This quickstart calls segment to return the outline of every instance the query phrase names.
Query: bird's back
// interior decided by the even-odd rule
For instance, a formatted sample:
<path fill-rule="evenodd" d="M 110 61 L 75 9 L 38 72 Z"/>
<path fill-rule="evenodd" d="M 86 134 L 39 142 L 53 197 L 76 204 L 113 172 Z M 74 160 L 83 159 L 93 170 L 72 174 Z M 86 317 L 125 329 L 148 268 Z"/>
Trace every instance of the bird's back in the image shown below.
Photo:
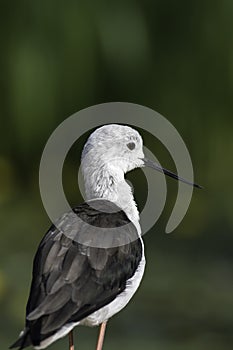
<path fill-rule="evenodd" d="M 135 227 L 129 220 L 124 212 L 113 203 L 106 200 L 94 200 L 83 203 L 61 217 L 48 231 L 39 245 L 33 264 L 33 278 L 26 310 L 26 322 L 24 331 L 16 342 L 11 346 L 23 348 L 30 345 L 41 347 L 43 343 L 57 335 L 65 325 L 81 322 L 91 315 L 112 302 L 127 288 L 127 283 L 134 275 L 143 257 L 143 249 L 142 242 Z"/>

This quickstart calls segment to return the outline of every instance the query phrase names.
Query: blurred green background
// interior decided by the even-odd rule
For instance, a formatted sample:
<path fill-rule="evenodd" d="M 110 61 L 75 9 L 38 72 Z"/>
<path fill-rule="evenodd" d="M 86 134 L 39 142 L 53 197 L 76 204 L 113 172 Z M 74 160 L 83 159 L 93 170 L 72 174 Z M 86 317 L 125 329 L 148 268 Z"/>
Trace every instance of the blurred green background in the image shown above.
<path fill-rule="evenodd" d="M 178 184 L 168 179 L 168 197 L 165 211 L 153 229 L 145 237 L 148 264 L 143 284 L 134 299 L 126 309 L 112 319 L 108 327 L 105 349 L 155 349 L 159 350 L 230 349 L 233 345 L 233 234 L 232 196 L 233 112 L 233 4 L 232 0 L 212 1 L 159 0 L 129 1 L 19 1 L 9 2 L 2 0 L 1 5 L 1 48 L 0 63 L 1 67 L 0 90 L 1 101 L 0 176 L 0 220 L 1 224 L 0 243 L 0 349 L 6 349 L 16 338 L 23 326 L 25 307 L 30 286 L 32 261 L 37 245 L 50 224 L 41 202 L 38 184 L 39 161 L 45 144 L 52 131 L 67 117 L 81 109 L 95 104 L 112 101 L 125 101 L 144 105 L 156 110 L 170 120 L 182 136 L 188 147 L 193 161 L 196 181 L 206 188 L 202 191 L 195 190 L 191 205 L 185 218 L 178 228 L 170 235 L 163 234 L 175 197 Z M 81 149 L 84 139 L 68 155 L 64 170 L 64 186 L 71 203 L 78 204 L 81 200 L 77 187 L 77 171 Z M 94 349 L 97 330 L 81 328 L 74 331 L 78 349 Z M 161 144 L 144 134 L 145 141 L 163 165 L 174 170 L 174 165 Z M 134 177 L 128 176 L 135 186 L 136 197 L 141 207 L 145 199 L 140 186 L 142 179 L 140 171 L 136 171 Z M 67 347 L 67 339 L 62 339 L 50 348 L 59 350 Z"/>

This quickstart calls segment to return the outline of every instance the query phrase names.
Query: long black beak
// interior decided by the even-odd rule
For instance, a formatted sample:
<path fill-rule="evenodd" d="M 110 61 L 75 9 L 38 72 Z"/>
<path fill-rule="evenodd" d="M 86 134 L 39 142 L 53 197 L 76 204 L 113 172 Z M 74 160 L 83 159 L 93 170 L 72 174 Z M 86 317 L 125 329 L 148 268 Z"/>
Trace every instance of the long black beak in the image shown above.
<path fill-rule="evenodd" d="M 145 158 L 141 159 L 144 161 L 144 165 L 148 167 L 152 168 L 170 177 L 187 184 L 197 188 L 202 189 L 203 187 L 195 183 L 190 182 L 187 180 L 168 170 L 164 168 L 152 161 Z"/>

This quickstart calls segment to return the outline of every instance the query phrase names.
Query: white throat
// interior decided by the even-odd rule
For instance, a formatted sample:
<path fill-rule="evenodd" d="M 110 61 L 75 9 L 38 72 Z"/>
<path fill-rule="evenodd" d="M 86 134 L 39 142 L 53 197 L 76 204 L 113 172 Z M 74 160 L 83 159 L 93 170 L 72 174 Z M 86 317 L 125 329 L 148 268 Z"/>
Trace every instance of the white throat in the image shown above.
<path fill-rule="evenodd" d="M 139 214 L 132 192 L 131 187 L 126 181 L 124 177 L 124 172 L 120 168 L 115 165 L 106 164 L 101 167 L 97 169 L 90 166 L 86 167 L 83 163 L 83 172 L 85 187 L 86 199 L 89 200 L 98 198 L 102 198 L 110 201 L 115 203 L 125 212 L 129 219 L 133 222 L 137 229 L 139 234 L 141 234 L 141 231 L 139 223 Z"/>

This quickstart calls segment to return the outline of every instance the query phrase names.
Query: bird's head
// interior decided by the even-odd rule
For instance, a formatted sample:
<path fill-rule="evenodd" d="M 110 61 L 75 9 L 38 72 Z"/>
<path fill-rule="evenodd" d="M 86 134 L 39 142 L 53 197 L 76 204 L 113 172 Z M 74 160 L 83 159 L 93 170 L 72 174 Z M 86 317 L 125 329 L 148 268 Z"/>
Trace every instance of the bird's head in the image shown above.
<path fill-rule="evenodd" d="M 129 126 L 114 124 L 108 124 L 96 129 L 89 137 L 84 147 L 82 154 L 82 163 L 88 164 L 92 167 L 99 168 L 106 165 L 107 166 L 117 168 L 125 173 L 135 168 L 144 166 L 144 162 L 143 143 L 142 138 L 138 132 Z"/>
<path fill-rule="evenodd" d="M 142 138 L 136 130 L 128 126 L 115 124 L 107 124 L 95 130 L 89 137 L 84 147 L 82 154 L 82 169 L 99 169 L 105 167 L 105 166 L 113 168 L 120 172 L 125 173 L 133 169 L 147 166 L 178 180 L 199 188 L 199 185 L 191 183 L 166 169 L 162 168 L 160 165 L 145 158 L 143 150 L 143 143 Z"/>

